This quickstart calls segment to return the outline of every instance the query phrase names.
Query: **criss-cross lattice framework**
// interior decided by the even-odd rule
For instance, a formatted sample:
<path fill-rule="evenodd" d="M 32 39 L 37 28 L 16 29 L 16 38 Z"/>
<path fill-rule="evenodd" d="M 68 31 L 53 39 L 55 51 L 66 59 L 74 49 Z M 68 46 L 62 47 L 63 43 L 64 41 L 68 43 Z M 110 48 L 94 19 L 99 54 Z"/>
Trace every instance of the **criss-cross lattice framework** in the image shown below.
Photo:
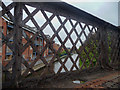
<path fill-rule="evenodd" d="M 73 14 L 74 13 L 69 14 L 67 10 L 70 7 L 74 10 L 73 7 L 67 5 L 68 4 L 61 3 L 61 5 L 66 5 L 64 6 L 60 6 L 56 3 L 50 4 L 52 3 L 17 3 L 13 2 L 6 6 L 2 1 L 2 10 L 1 12 L 3 17 L 7 16 L 8 19 L 11 20 L 13 27 L 12 33 L 5 34 L 1 30 L 2 34 L 2 46 L 5 45 L 12 51 L 13 55 L 12 59 L 10 60 L 6 66 L 3 66 L 3 71 L 10 73 L 12 72 L 12 79 L 18 80 L 21 75 L 26 76 L 30 73 L 38 74 L 35 71 L 34 67 L 39 60 L 45 67 L 44 71 L 41 73 L 41 77 L 42 76 L 46 75 L 46 72 L 53 73 L 59 73 L 63 72 L 63 68 L 65 73 L 66 72 L 78 70 L 80 71 L 84 69 L 88 69 L 92 67 L 96 67 L 100 65 L 104 66 L 102 67 L 107 67 L 117 60 L 119 59 L 119 37 L 118 28 L 109 25 L 112 31 L 108 30 L 108 24 L 101 20 L 100 22 L 97 19 L 97 18 L 90 15 L 82 11 L 81 10 L 78 16 Z M 34 60 L 29 63 L 30 62 L 27 62 L 23 56 L 23 52 L 29 47 L 30 47 L 35 51 L 37 55 Z M 46 44 L 40 51 L 35 45 L 35 41 L 36 37 L 42 37 Z M 28 22 L 32 23 L 32 24 L 37 29 L 32 32 L 33 33 L 31 37 L 26 33 L 26 28 L 29 26 Z M 48 61 L 44 56 L 44 54 L 48 48 L 51 51 L 53 55 L 50 61 Z M 56 61 L 57 59 L 60 64 L 60 66 L 56 72 L 54 70 L 52 67 L 54 64 L 55 59 Z M 59 54 L 63 48 L 67 55 L 63 60 L 60 55 Z M 60 45 L 57 51 L 54 47 L 54 42 L 56 39 L 58 40 Z M 46 32 L 49 30 L 51 30 L 52 34 L 48 39 Z M 68 59 L 72 64 L 69 69 L 66 65 Z M 70 51 L 69 49 L 68 51 L 67 45 L 68 41 L 71 45 Z M 23 37 L 26 41 L 25 45 L 24 43 L 23 45 L 22 39 Z M 77 56 L 76 57 L 72 57 L 72 56 L 73 51 Z M 34 10 L 29 11 L 30 7 L 34 7 Z M 62 11 L 61 11 L 63 7 L 67 7 L 69 7 L 68 8 Z M 9 41 L 12 37 L 13 39 L 13 44 Z M 14 7 L 14 13 L 10 12 Z M 38 12 L 42 16 L 37 17 Z M 110 58 L 104 55 L 112 56 Z M 39 17 L 41 21 L 38 22 Z M 41 17 L 45 19 L 42 21 Z M 117 47 L 113 50 L 111 49 L 115 47 Z M 76 12 L 79 9 L 75 9 Z M 104 25 L 100 24 L 100 23 L 104 23 Z M 116 40 L 112 41 L 112 38 Z M 49 29 L 46 30 L 47 26 Z M 62 33 L 64 35 L 61 35 L 61 31 Z M 93 21 L 90 19 L 94 19 Z M 3 30 L 4 32 L 4 28 L 3 26 Z M 115 31 L 112 30 L 115 29 Z M 58 6 L 55 5 L 57 4 Z M 82 17 L 84 18 L 79 18 Z M 60 24 L 55 24 L 58 23 Z M 24 65 L 24 70 L 23 68 Z M 12 69 L 11 71 L 9 70 Z"/>

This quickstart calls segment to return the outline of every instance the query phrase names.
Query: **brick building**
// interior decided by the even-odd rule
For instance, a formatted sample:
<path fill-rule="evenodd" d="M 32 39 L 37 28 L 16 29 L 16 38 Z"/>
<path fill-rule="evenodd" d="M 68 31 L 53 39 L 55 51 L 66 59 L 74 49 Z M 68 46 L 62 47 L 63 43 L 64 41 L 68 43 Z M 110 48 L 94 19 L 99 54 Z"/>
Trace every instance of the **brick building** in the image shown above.
<path fill-rule="evenodd" d="M 13 53 L 12 52 L 6 44 L 2 45 L 1 44 L 0 51 L 0 58 L 2 58 L 2 63 L 4 67 L 12 58 Z M 2 31 L 5 37 L 6 35 L 13 32 L 13 27 L 12 23 L 9 22 L 2 18 L 0 18 L 0 21 L 1 33 Z M 30 45 L 22 54 L 25 60 L 29 62 L 35 58 L 37 54 Z M 26 34 L 30 39 L 32 37 L 35 32 L 35 30 L 34 30 L 35 28 L 32 28 L 28 26 L 25 28 L 24 29 L 23 34 L 25 35 L 23 36 L 22 37 L 22 43 L 24 46 L 27 42 L 27 40 L 25 38 Z M 41 37 L 40 35 L 36 37 L 34 43 L 34 44 L 38 49 L 39 50 L 41 51 L 42 50 L 46 43 L 43 39 L 42 36 Z M 48 54 L 49 49 L 48 48 L 44 51 L 43 55 L 45 58 Z M 13 38 L 12 36 L 9 40 L 10 43 L 13 43 Z M 2 44 L 2 35 L 0 35 L 0 41 Z"/>

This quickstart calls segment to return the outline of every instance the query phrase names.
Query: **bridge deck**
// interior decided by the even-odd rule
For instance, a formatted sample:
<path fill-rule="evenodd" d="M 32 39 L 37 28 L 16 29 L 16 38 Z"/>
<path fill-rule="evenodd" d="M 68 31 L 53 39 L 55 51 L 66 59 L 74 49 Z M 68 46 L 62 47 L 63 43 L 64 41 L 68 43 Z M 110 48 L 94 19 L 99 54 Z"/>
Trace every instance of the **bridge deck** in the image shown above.
<path fill-rule="evenodd" d="M 120 78 L 120 71 L 116 71 L 116 72 L 113 73 L 112 71 L 109 75 L 104 76 L 100 78 L 94 79 L 96 80 L 89 81 L 84 84 L 81 85 L 75 88 L 120 88 L 120 80 L 119 82 Z"/>
<path fill-rule="evenodd" d="M 73 75 L 69 75 L 65 77 L 61 77 L 61 79 L 59 78 L 60 76 L 59 77 L 55 77 L 51 79 L 47 79 L 42 81 L 38 79 L 40 78 L 38 77 L 37 77 L 33 79 L 34 78 L 24 81 L 26 82 L 22 82 L 21 87 L 27 87 L 31 88 L 29 87 L 33 88 L 31 87 L 42 88 L 105 88 L 103 87 L 108 88 L 118 88 L 120 84 L 120 71 L 118 70 L 112 70 L 114 71 L 100 69 L 99 70 L 95 70 L 94 72 L 83 73 L 81 74 L 77 73 Z M 77 82 L 80 81 L 80 83 Z"/>

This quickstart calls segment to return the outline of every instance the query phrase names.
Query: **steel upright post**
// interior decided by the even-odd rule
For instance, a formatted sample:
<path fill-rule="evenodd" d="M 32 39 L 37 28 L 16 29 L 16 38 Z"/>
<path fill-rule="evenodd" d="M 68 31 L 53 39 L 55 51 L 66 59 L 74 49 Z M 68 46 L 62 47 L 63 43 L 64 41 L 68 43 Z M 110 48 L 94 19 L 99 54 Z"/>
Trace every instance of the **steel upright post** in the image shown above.
<path fill-rule="evenodd" d="M 12 82 L 13 86 L 18 87 L 18 82 L 21 76 L 21 70 L 22 56 L 21 48 L 22 46 L 22 30 L 20 26 L 22 22 L 22 3 L 20 2 L 16 2 L 16 4 L 14 10 L 14 21 L 15 19 L 14 24 L 14 34 L 13 38 L 14 44 L 14 50 L 13 55 L 15 62 L 13 63 L 12 72 L 12 80 L 13 84 Z"/>

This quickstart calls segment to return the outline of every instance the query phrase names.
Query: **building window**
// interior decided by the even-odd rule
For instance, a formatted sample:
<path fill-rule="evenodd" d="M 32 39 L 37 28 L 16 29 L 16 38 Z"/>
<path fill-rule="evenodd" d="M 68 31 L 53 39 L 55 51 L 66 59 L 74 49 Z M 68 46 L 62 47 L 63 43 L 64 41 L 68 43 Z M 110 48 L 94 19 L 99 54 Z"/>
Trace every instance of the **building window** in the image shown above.
<path fill-rule="evenodd" d="M 38 40 L 39 38 L 37 35 L 36 39 Z"/>
<path fill-rule="evenodd" d="M 32 60 L 32 53 L 30 56 Z"/>
<path fill-rule="evenodd" d="M 36 56 L 36 52 L 33 52 L 33 55 Z"/>
<path fill-rule="evenodd" d="M 23 30 L 22 34 L 23 32 L 23 37 L 27 38 L 26 37 L 26 34 L 24 30 Z"/>
<path fill-rule="evenodd" d="M 32 50 L 32 47 L 30 45 L 30 50 Z"/>
<path fill-rule="evenodd" d="M 12 59 L 12 55 L 6 55 L 5 59 L 7 60 L 11 60 Z"/>
<path fill-rule="evenodd" d="M 24 36 L 21 37 L 24 38 Z"/>
<path fill-rule="evenodd" d="M 25 57 L 25 55 L 21 55 L 23 56 L 24 59 Z"/>
<path fill-rule="evenodd" d="M 41 41 L 40 42 L 40 46 L 42 46 L 43 45 Z"/>
<path fill-rule="evenodd" d="M 30 35 L 30 38 L 32 38 L 32 35 Z"/>
<path fill-rule="evenodd" d="M 25 44 L 26 43 L 23 43 L 23 47 Z"/>

